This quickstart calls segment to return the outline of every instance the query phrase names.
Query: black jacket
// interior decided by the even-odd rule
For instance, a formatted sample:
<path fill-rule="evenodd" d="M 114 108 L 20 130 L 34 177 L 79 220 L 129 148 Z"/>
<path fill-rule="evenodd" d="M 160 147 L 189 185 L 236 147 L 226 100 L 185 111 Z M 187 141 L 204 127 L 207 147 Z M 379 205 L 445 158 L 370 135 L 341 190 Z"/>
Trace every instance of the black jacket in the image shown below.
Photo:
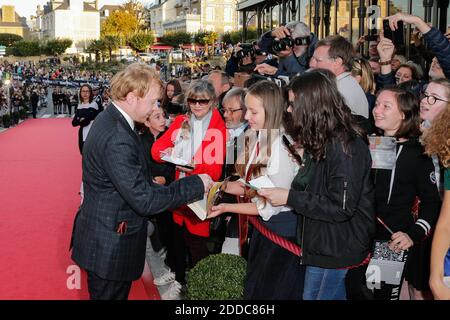
<path fill-rule="evenodd" d="M 290 190 L 287 204 L 304 218 L 298 220 L 301 225 L 299 240 L 303 250 L 301 260 L 303 264 L 325 268 L 341 268 L 361 263 L 367 256 L 370 250 L 371 238 L 375 230 L 374 197 L 374 189 L 370 175 L 372 161 L 367 144 L 360 138 L 355 138 L 349 145 L 349 152 L 350 156 L 345 153 L 341 144 L 336 141 L 328 145 L 325 159 L 315 164 L 315 170 L 305 191 Z"/>
<path fill-rule="evenodd" d="M 376 213 L 386 224 L 394 232 L 402 231 L 408 234 L 415 244 L 423 239 L 430 234 L 431 230 L 435 227 L 439 214 L 441 202 L 436 183 L 435 171 L 433 163 L 431 158 L 424 154 L 423 146 L 416 140 L 410 140 L 397 146 L 403 145 L 402 151 L 399 155 L 396 163 L 396 167 L 391 196 L 388 203 L 391 175 L 391 170 L 373 169 L 373 178 L 375 183 L 376 197 Z M 376 239 L 390 239 L 390 235 L 379 223 L 377 226 Z M 417 196 L 420 200 L 418 221 L 415 221 L 411 209 Z"/>

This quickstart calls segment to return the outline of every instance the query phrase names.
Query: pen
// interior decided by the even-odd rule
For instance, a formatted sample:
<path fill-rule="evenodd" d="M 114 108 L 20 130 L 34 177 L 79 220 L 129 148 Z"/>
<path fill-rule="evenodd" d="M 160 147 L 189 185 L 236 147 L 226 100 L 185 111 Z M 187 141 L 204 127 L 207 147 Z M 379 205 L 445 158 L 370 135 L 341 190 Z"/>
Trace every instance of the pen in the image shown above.
<path fill-rule="evenodd" d="M 388 231 L 389 231 L 389 232 L 392 236 L 394 233 L 379 217 L 377 217 L 378 222 L 383 225 L 384 228 Z"/>

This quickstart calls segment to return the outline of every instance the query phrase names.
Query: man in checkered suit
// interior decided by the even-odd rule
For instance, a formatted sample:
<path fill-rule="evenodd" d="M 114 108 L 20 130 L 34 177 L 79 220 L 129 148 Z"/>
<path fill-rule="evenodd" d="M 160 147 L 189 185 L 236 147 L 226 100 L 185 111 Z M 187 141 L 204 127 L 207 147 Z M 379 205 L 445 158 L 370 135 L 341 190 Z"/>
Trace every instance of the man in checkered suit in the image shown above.
<path fill-rule="evenodd" d="M 155 107 L 160 96 L 162 85 L 155 70 L 144 64 L 135 63 L 118 73 L 111 82 L 112 103 L 95 119 L 84 146 L 82 163 L 83 173 L 84 199 L 75 219 L 72 237 L 72 258 L 79 266 L 87 271 L 90 299 L 127 299 L 132 282 L 141 276 L 145 261 L 148 216 L 203 198 L 205 192 L 211 187 L 212 181 L 208 175 L 195 175 L 177 181 L 168 186 L 161 186 L 151 183 L 151 173 L 147 167 L 144 152 L 151 152 L 143 149 L 138 136 L 134 129 L 134 122 L 143 122 Z"/>

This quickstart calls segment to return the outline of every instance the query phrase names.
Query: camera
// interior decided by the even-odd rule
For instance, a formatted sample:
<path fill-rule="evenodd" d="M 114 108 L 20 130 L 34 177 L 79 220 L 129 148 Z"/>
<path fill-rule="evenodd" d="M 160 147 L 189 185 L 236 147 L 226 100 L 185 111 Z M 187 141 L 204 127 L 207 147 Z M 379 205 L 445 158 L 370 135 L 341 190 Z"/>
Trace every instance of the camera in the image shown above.
<path fill-rule="evenodd" d="M 242 48 L 243 49 L 236 52 L 236 56 L 238 59 L 242 59 L 247 56 L 251 56 L 253 58 L 255 55 L 255 51 L 253 45 L 249 43 L 243 43 L 238 46 Z"/>
<path fill-rule="evenodd" d="M 294 40 L 290 37 L 286 37 L 279 40 L 274 40 L 271 48 L 273 52 L 280 52 L 285 50 L 294 46 Z"/>

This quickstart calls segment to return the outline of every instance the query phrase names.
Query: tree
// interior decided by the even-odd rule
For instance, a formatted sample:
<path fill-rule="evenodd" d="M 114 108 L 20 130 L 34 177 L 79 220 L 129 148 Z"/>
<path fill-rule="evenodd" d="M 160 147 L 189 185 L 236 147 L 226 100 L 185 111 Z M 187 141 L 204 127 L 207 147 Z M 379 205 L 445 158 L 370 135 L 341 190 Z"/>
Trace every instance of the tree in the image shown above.
<path fill-rule="evenodd" d="M 169 32 L 165 33 L 163 37 L 161 38 L 161 42 L 167 45 L 174 46 L 172 47 L 177 47 L 181 44 L 191 43 L 191 39 L 192 37 L 190 33 L 181 31 L 176 31 L 178 32 Z"/>
<path fill-rule="evenodd" d="M 103 22 L 102 27 L 101 36 L 115 36 L 120 38 L 120 44 L 125 44 L 125 39 L 129 36 L 133 34 L 138 31 L 139 24 L 135 16 L 123 10 L 119 10 L 114 12 Z"/>
<path fill-rule="evenodd" d="M 146 20 L 146 12 L 142 3 L 138 0 L 128 0 L 127 2 L 122 5 L 122 8 L 127 12 L 131 14 L 135 17 L 138 22 L 138 25 L 144 28 L 145 28 Z"/>
<path fill-rule="evenodd" d="M 98 62 L 100 54 L 106 51 L 104 41 L 100 40 L 93 40 L 89 45 L 87 48 L 87 52 L 96 54 L 95 55 L 95 61 Z"/>
<path fill-rule="evenodd" d="M 63 54 L 66 50 L 68 48 L 72 45 L 73 41 L 70 39 L 50 39 L 52 40 L 48 40 L 44 46 L 44 52 L 50 55 L 58 55 Z"/>
<path fill-rule="evenodd" d="M 105 36 L 102 38 L 101 39 L 103 43 L 105 50 L 108 51 L 109 55 L 109 59 L 111 60 L 112 56 L 112 51 L 113 51 L 119 48 L 120 42 L 119 38 L 117 36 L 113 36 L 110 35 L 106 36 Z"/>
<path fill-rule="evenodd" d="M 40 47 L 38 41 L 26 41 L 22 40 L 17 42 L 16 42 L 13 50 L 13 54 L 17 56 L 35 56 L 40 55 L 41 52 Z"/>
<path fill-rule="evenodd" d="M 15 34 L 4 33 L 0 33 L 0 45 L 2 45 L 8 47 L 12 47 L 14 46 L 16 42 L 23 40 L 24 39 L 20 36 Z"/>
<path fill-rule="evenodd" d="M 243 30 L 241 29 L 237 31 L 225 32 L 222 36 L 222 41 L 226 43 L 235 45 L 239 42 L 243 42 Z M 255 39 L 257 38 L 257 34 L 256 29 L 252 28 L 248 28 L 247 31 L 247 39 Z"/>
<path fill-rule="evenodd" d="M 209 45 L 211 45 L 214 49 L 214 44 L 217 39 L 218 39 L 218 35 L 216 32 L 212 31 L 199 31 L 195 36 L 195 41 L 205 46 L 205 55 L 209 55 Z"/>
<path fill-rule="evenodd" d="M 141 52 L 141 51 L 145 51 L 148 47 L 149 45 L 153 44 L 154 38 L 152 34 L 151 33 L 143 32 L 138 32 L 128 39 L 128 45 L 134 49 L 135 50 Z"/>

